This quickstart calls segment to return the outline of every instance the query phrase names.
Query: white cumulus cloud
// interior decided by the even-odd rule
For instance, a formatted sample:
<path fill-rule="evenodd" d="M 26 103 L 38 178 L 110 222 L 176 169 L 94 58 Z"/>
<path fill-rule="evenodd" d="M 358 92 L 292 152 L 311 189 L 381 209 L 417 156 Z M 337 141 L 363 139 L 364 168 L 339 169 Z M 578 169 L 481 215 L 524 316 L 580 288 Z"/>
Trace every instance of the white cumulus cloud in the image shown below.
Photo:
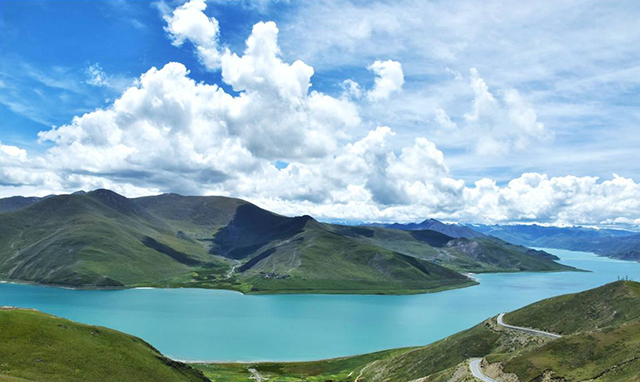
<path fill-rule="evenodd" d="M 374 86 L 367 94 L 368 99 L 374 102 L 387 99 L 395 92 L 399 92 L 401 90 L 404 83 L 404 76 L 401 64 L 399 62 L 391 60 L 383 61 L 377 60 L 367 68 L 376 75 Z"/>
<path fill-rule="evenodd" d="M 487 177 L 470 184 L 451 175 L 444 153 L 427 137 L 418 137 L 398 148 L 393 128 L 381 125 L 366 132 L 371 123 L 363 122 L 355 100 L 366 94 L 353 82 L 342 82 L 349 96 L 334 97 L 310 88 L 314 69 L 302 61 L 286 62 L 279 53 L 277 24 L 270 22 L 256 23 L 246 41 L 246 48 L 241 54 L 219 49 L 217 20 L 204 15 L 205 1 L 191 0 L 166 17 L 168 34 L 176 46 L 190 40 L 206 67 L 220 69 L 223 81 L 240 94 L 229 94 L 219 85 L 193 81 L 185 65 L 173 61 L 160 68 L 151 68 L 123 92 L 110 106 L 75 117 L 67 124 L 39 133 L 39 140 L 50 145 L 42 154 L 31 154 L 19 147 L 0 144 L 0 195 L 55 193 L 106 187 L 129 196 L 166 192 L 189 194 L 219 194 L 245 198 L 282 214 L 310 214 L 323 219 L 382 221 L 415 221 L 429 217 L 467 222 L 500 222 L 533 221 L 562 224 L 603 224 L 637 222 L 640 209 L 640 185 L 632 179 L 617 176 L 603 181 L 595 177 L 552 177 L 538 173 L 526 173 L 502 185 Z M 474 93 L 472 109 L 457 127 L 442 108 L 436 110 L 436 121 L 450 131 L 479 131 L 485 151 L 516 150 L 549 138 L 550 133 L 525 98 L 510 88 L 495 97 L 477 71 L 472 70 L 470 86 Z M 375 86 L 366 93 L 369 100 L 380 101 L 401 90 L 404 80 L 400 64 L 394 61 L 377 61 L 368 68 L 376 74 Z M 218 54 L 214 67 L 204 60 L 200 47 L 214 49 Z M 287 161 L 287 167 L 277 169 L 274 161 Z"/>
<path fill-rule="evenodd" d="M 206 0 L 192 0 L 175 9 L 172 14 L 165 15 L 164 19 L 167 23 L 165 30 L 171 39 L 173 45 L 179 47 L 183 45 L 185 41 L 189 41 L 195 46 L 198 57 L 205 66 L 210 69 L 217 69 L 220 65 L 220 54 L 218 45 L 219 29 L 219 23 L 215 18 L 206 16 L 203 12 L 207 7 Z"/>

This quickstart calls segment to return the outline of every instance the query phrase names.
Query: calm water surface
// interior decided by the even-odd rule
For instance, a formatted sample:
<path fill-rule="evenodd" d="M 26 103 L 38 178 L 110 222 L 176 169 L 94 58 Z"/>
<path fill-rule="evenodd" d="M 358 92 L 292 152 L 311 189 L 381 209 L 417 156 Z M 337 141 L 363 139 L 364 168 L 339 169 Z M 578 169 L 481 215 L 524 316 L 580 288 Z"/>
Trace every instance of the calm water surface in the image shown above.
<path fill-rule="evenodd" d="M 137 289 L 113 291 L 83 291 L 15 284 L 0 284 L 0 304 L 31 308 L 85 323 L 105 326 L 141 337 L 172 358 L 187 360 L 243 361 L 266 360 L 308 360 L 364 353 L 388 348 L 427 344 L 474 325 L 488 317 L 517 308 L 547 297 L 589 289 L 625 276 L 640 280 L 640 263 L 625 262 L 599 257 L 589 253 L 549 249 L 567 264 L 593 272 L 486 274 L 477 276 L 480 286 L 431 294 L 405 296 L 297 295 L 246 296 L 236 292 L 194 289 Z"/>

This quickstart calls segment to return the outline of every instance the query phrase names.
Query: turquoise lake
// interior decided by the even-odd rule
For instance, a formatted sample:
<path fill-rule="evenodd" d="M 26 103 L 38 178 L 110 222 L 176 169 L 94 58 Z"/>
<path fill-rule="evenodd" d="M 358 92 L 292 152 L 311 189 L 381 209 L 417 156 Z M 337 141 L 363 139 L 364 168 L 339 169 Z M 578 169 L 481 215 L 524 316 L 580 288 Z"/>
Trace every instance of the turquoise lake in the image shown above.
<path fill-rule="evenodd" d="M 561 258 L 560 262 L 593 272 L 483 274 L 476 276 L 481 285 L 431 294 L 399 296 L 325 295 L 272 295 L 248 296 L 229 291 L 194 289 L 136 289 L 112 291 L 81 291 L 48 287 L 5 283 L 0 285 L 0 304 L 36 309 L 84 323 L 106 326 L 141 337 L 170 357 L 183 360 L 231 361 L 282 360 L 310 360 L 357 354 L 391 348 L 427 344 L 472 326 L 493 315 L 518 308 L 547 297 L 590 289 L 626 276 L 636 280 L 640 279 L 640 263 L 618 261 L 582 252 L 547 249 Z"/>

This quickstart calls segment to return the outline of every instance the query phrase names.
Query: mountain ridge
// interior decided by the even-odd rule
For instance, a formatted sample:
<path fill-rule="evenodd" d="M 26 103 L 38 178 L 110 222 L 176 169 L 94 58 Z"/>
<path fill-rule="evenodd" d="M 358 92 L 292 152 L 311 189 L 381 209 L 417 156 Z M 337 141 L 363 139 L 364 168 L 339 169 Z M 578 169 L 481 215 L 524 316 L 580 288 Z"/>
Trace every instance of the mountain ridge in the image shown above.
<path fill-rule="evenodd" d="M 129 286 L 194 287 L 232 289 L 248 293 L 417 293 L 473 285 L 474 281 L 458 272 L 533 271 L 565 271 L 574 269 L 554 262 L 554 256 L 490 238 L 455 238 L 430 230 L 401 231 L 377 227 L 351 227 L 321 223 L 309 216 L 287 217 L 263 209 L 244 200 L 226 197 L 194 197 L 169 194 L 137 198 L 127 198 L 108 189 L 53 196 L 12 211 L 0 213 L 0 278 L 78 287 L 125 287 Z"/>
<path fill-rule="evenodd" d="M 413 223 L 403 224 L 397 223 L 382 225 L 386 228 L 405 230 L 433 230 L 447 235 L 454 238 L 479 238 L 487 236 L 467 226 L 458 224 L 447 224 L 434 219 L 430 218 L 418 223 Z"/>
<path fill-rule="evenodd" d="M 443 233 L 455 238 L 470 238 L 495 237 L 510 243 L 529 247 L 552 248 L 591 252 L 599 255 L 622 260 L 640 261 L 640 233 L 631 231 L 611 229 L 597 229 L 578 226 L 567 227 L 545 226 L 534 224 L 485 225 L 481 224 L 451 224 L 443 223 L 435 219 L 427 219 L 419 223 L 411 223 L 403 224 L 399 223 L 385 224 L 379 223 L 360 224 L 364 226 L 381 227 L 400 230 L 413 230 L 428 229 Z"/>
<path fill-rule="evenodd" d="M 640 233 L 630 231 L 603 229 L 596 229 L 580 227 L 550 227 L 534 224 L 530 225 L 471 225 L 473 229 L 478 230 L 487 235 L 491 235 L 513 243 L 527 246 L 564 249 L 578 251 L 592 252 L 602 256 L 623 260 L 640 262 Z"/>

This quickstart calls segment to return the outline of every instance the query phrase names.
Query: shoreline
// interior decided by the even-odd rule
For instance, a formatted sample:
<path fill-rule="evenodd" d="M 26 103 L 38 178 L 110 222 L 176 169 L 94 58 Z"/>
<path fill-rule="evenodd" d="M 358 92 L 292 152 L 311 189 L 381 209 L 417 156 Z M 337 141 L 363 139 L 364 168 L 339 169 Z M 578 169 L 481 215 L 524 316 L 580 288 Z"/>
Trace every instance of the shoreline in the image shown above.
<path fill-rule="evenodd" d="M 407 296 L 412 295 L 436 293 L 475 286 L 481 284 L 474 279 L 470 279 L 470 281 L 449 286 L 446 285 L 430 289 L 416 290 L 400 290 L 378 291 L 371 291 L 374 293 L 360 293 L 356 290 L 343 290 L 332 292 L 325 290 L 286 290 L 271 292 L 264 292 L 244 293 L 235 289 L 215 288 L 189 287 L 182 286 L 176 287 L 154 287 L 146 286 L 102 287 L 93 286 L 81 287 L 73 287 L 56 284 L 48 284 L 24 280 L 11 280 L 1 279 L 0 285 L 7 284 L 33 286 L 62 289 L 76 291 L 102 291 L 106 292 L 111 291 L 140 290 L 180 290 L 187 289 L 213 291 L 225 291 L 238 293 L 244 296 L 297 295 L 346 295 L 379 296 Z"/>
<path fill-rule="evenodd" d="M 553 260 L 559 264 L 573 268 L 574 269 L 554 270 L 534 270 L 520 271 L 516 270 L 490 271 L 484 271 L 480 270 L 472 271 L 456 271 L 468 278 L 471 282 L 461 283 L 457 285 L 436 287 L 431 289 L 415 290 L 364 291 L 364 293 L 360 293 L 356 290 L 341 290 L 337 291 L 317 290 L 296 290 L 262 291 L 250 292 L 246 293 L 236 289 L 222 288 L 210 288 L 183 286 L 164 287 L 160 286 L 147 286 L 143 284 L 137 284 L 129 286 L 70 286 L 58 284 L 49 284 L 26 280 L 4 279 L 0 278 L 0 284 L 6 284 L 29 285 L 64 289 L 78 291 L 119 291 L 135 289 L 140 290 L 149 290 L 192 289 L 236 292 L 245 295 L 366 295 L 395 296 L 435 293 L 475 286 L 480 284 L 478 276 L 488 274 L 498 274 L 541 273 L 584 272 L 593 272 L 591 271 L 578 268 L 565 264 L 560 260 Z M 605 258 L 611 260 L 632 263 L 639 263 L 639 261 L 612 258 L 592 252 L 580 251 L 574 251 L 561 248 L 535 247 L 530 248 L 537 250 L 561 250 L 591 254 L 601 258 Z"/>
<path fill-rule="evenodd" d="M 357 357 L 392 351 L 405 350 L 409 351 L 413 349 L 419 348 L 441 340 L 441 339 L 429 343 L 421 345 L 391 348 L 387 348 L 373 351 L 348 355 L 324 358 L 320 358 L 308 360 L 253 360 L 255 361 L 247 360 L 232 360 L 232 361 L 216 360 L 209 361 L 203 360 L 188 360 L 173 358 L 166 355 L 165 356 L 175 361 L 190 365 L 243 365 L 266 364 L 298 364 L 322 362 L 342 360 Z"/>
<path fill-rule="evenodd" d="M 102 291 L 147 290 L 177 290 L 186 289 L 235 292 L 245 296 L 255 296 L 262 295 L 266 296 L 283 295 L 346 295 L 369 296 L 405 296 L 436 293 L 476 286 L 480 284 L 481 276 L 495 274 L 547 273 L 578 272 L 592 273 L 593 271 L 573 267 L 564 263 L 561 258 L 557 263 L 574 268 L 563 270 L 542 270 L 520 271 L 511 270 L 499 271 L 482 271 L 458 272 L 467 277 L 470 281 L 454 285 L 446 285 L 424 290 L 401 290 L 373 291 L 341 290 L 337 291 L 317 290 L 291 290 L 269 291 L 259 291 L 246 293 L 239 290 L 226 288 L 205 288 L 198 286 L 174 286 L 170 287 L 137 285 L 125 286 L 70 286 L 58 284 L 49 284 L 26 280 L 0 279 L 0 285 L 5 284 L 23 285 L 62 289 L 76 291 Z M 532 247 L 537 250 L 557 250 L 589 254 L 601 259 L 606 259 L 613 262 L 634 263 L 639 263 L 639 261 L 612 258 L 591 252 L 581 251 L 574 251 L 560 248 Z"/>

